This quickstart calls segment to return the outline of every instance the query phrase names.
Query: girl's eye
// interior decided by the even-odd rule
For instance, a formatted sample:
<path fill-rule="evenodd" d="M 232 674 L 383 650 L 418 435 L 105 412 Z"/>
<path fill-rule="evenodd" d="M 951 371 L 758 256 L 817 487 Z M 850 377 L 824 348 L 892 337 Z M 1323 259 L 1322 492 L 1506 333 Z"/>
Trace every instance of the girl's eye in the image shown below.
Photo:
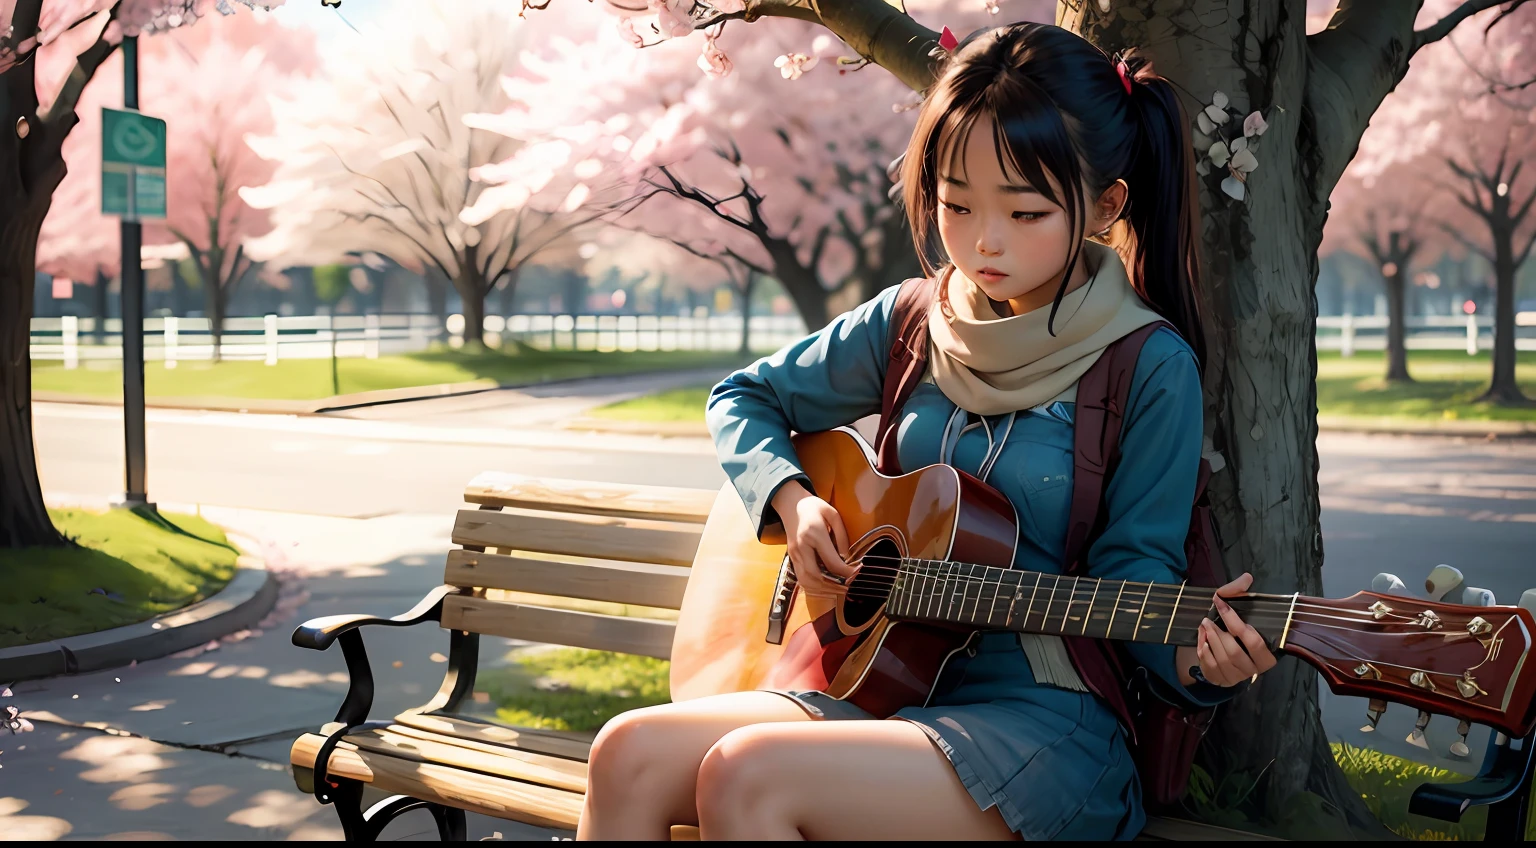
<path fill-rule="evenodd" d="M 950 203 L 941 201 L 941 205 L 950 212 L 956 214 L 968 214 L 969 210 L 966 208 Z"/>
<path fill-rule="evenodd" d="M 1028 222 L 1038 221 L 1050 214 L 1046 212 L 1015 212 L 1013 216 L 1015 220 L 1022 220 Z"/>

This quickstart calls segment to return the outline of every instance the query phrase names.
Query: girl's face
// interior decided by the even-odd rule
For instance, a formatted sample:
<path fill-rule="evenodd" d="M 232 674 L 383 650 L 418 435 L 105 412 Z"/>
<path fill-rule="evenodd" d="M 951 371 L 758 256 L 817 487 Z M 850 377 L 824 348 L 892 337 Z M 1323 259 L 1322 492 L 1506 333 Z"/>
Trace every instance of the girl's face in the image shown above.
<path fill-rule="evenodd" d="M 1012 314 L 1020 314 L 1052 303 L 1067 263 L 1070 248 L 1078 241 L 1107 229 L 1118 216 L 1126 197 L 1124 184 L 1117 181 L 1092 203 L 1076 232 L 1071 232 L 1067 212 L 999 162 L 991 118 L 981 118 L 972 128 L 959 158 L 941 156 L 938 178 L 938 227 L 942 243 L 955 268 L 993 300 L 1009 303 Z M 1082 261 L 1077 263 L 1069 289 L 1085 283 L 1089 275 Z M 1065 198 L 1065 192 L 1052 180 L 1049 189 L 1056 197 Z"/>

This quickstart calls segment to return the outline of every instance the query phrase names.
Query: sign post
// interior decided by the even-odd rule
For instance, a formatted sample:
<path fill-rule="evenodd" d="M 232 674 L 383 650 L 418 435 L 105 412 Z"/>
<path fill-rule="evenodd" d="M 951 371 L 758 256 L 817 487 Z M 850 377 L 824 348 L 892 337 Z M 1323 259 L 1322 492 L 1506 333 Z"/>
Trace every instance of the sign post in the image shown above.
<path fill-rule="evenodd" d="M 145 439 L 144 335 L 144 282 L 141 263 L 142 228 L 139 222 L 147 218 L 163 219 L 166 215 L 166 121 L 138 113 L 137 38 L 125 37 L 121 47 L 124 59 L 124 110 L 103 109 L 102 178 L 102 213 L 121 217 L 121 293 L 126 479 L 125 501 L 129 507 L 148 506 Z"/>

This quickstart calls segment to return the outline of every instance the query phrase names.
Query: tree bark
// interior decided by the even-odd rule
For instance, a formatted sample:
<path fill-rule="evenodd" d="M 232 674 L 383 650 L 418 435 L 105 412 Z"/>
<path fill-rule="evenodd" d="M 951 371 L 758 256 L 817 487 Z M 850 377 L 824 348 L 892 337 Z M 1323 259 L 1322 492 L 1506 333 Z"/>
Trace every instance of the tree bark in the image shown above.
<path fill-rule="evenodd" d="M 1495 281 L 1494 336 L 1493 365 L 1490 387 L 1478 400 L 1509 406 L 1528 406 L 1533 402 L 1523 394 L 1516 379 L 1515 310 L 1516 278 L 1517 265 L 1513 250 L 1514 236 L 1513 227 L 1493 225 L 1493 266 Z"/>
<path fill-rule="evenodd" d="M 92 296 L 95 321 L 93 332 L 95 343 L 99 346 L 105 344 L 105 325 L 108 315 L 108 288 L 110 284 L 110 279 L 104 271 L 98 269 L 94 281 Z"/>
<path fill-rule="evenodd" d="M 199 270 L 203 280 L 206 316 L 210 323 L 210 335 L 212 346 L 212 361 L 216 363 L 222 360 L 222 334 L 225 306 L 224 288 L 220 283 L 217 267 L 201 266 Z"/>
<path fill-rule="evenodd" d="M 1408 371 L 1405 340 L 1406 332 L 1405 322 L 1407 285 L 1407 268 L 1399 264 L 1392 273 L 1384 276 L 1388 307 L 1387 358 L 1387 372 L 1384 379 L 1389 383 L 1413 383 Z"/>
<path fill-rule="evenodd" d="M 459 273 L 453 278 L 453 284 L 461 299 L 463 316 L 465 323 L 461 336 L 466 349 L 483 350 L 485 346 L 484 341 L 485 308 L 487 293 L 486 282 L 473 261 L 473 255 L 471 252 L 466 261 L 461 260 Z"/>

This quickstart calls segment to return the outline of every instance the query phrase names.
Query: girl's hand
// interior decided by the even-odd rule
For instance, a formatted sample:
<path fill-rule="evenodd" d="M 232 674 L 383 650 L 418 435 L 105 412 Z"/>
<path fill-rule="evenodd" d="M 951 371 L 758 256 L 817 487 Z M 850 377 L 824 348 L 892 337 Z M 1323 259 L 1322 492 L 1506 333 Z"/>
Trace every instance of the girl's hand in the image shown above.
<path fill-rule="evenodd" d="M 1274 667 L 1277 660 L 1256 630 L 1242 619 L 1222 598 L 1244 594 L 1253 583 L 1251 574 L 1246 573 L 1217 590 L 1214 603 L 1227 628 L 1225 632 L 1208 619 L 1202 619 L 1196 647 L 1183 646 L 1177 649 L 1177 665 L 1181 682 L 1186 686 L 1196 682 L 1187 669 L 1197 664 L 1206 680 L 1217 686 L 1230 687 Z"/>
<path fill-rule="evenodd" d="M 845 560 L 849 548 L 846 530 L 836 510 L 827 502 L 813 495 L 797 481 L 789 481 L 773 496 L 772 503 L 784 526 L 789 556 L 801 589 L 811 595 L 836 596 L 846 591 L 846 583 L 857 571 L 856 567 L 848 565 Z"/>

